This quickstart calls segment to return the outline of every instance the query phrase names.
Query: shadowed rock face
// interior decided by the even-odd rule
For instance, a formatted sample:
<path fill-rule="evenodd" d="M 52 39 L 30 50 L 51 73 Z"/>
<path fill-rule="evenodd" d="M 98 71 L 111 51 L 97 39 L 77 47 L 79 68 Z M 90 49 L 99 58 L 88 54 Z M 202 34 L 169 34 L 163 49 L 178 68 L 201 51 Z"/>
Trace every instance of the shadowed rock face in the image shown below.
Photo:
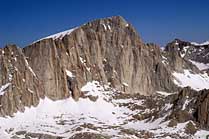
<path fill-rule="evenodd" d="M 151 95 L 158 90 L 170 92 L 176 91 L 177 89 L 172 80 L 172 76 L 171 72 L 175 69 L 182 69 L 183 65 L 185 65 L 181 58 L 168 52 L 164 52 L 157 46 L 153 45 L 145 45 L 141 40 L 138 34 L 132 26 L 120 16 L 114 16 L 114 17 L 96 20 L 77 28 L 71 33 L 61 38 L 52 39 L 52 38 L 44 39 L 34 43 L 22 49 L 15 46 L 8 46 L 1 50 L 0 61 L 1 59 L 1 75 L 0 80 L 1 86 L 7 83 L 12 83 L 5 90 L 5 94 L 1 96 L 1 114 L 6 115 L 10 115 L 18 110 L 23 110 L 25 106 L 37 105 L 40 97 L 46 96 L 54 100 L 64 99 L 72 95 L 77 101 L 81 93 L 80 89 L 87 81 L 97 80 L 105 84 L 110 83 L 111 86 L 127 93 L 133 94 L 138 93 L 144 95 Z M 171 60 L 169 64 L 176 63 L 173 64 L 175 68 L 162 62 L 162 58 L 163 52 Z M 72 73 L 73 79 L 67 75 L 67 70 Z M 12 72 L 13 79 L 10 81 L 8 75 Z M 16 55 L 17 61 L 13 60 Z M 11 65 L 13 69 L 10 68 Z"/>

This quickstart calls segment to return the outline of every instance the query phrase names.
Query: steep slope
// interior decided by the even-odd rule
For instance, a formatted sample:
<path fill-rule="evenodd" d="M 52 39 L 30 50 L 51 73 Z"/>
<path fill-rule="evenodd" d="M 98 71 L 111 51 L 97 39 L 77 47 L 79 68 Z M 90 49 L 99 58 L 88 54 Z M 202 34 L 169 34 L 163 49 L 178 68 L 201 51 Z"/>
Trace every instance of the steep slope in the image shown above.
<path fill-rule="evenodd" d="M 184 59 L 191 62 L 194 65 L 200 70 L 207 70 L 209 67 L 208 68 L 209 58 L 209 54 L 208 56 L 209 50 L 209 44 L 207 42 L 200 44 L 192 42 L 184 41 L 177 39 L 175 39 L 175 40 L 168 44 L 166 48 L 165 48 L 166 50 L 171 49 L 171 45 L 173 45 L 175 48 L 174 52 L 175 51 Z"/>
<path fill-rule="evenodd" d="M 29 57 L 29 63 L 34 71 L 42 82 L 47 96 L 53 99 L 65 98 L 69 92 L 70 88 L 67 84 L 69 81 L 66 74 L 66 70 L 71 72 L 74 76 L 74 81 L 76 84 L 75 91 L 72 91 L 72 95 L 77 99 L 80 94 L 78 90 L 82 86 L 88 81 L 97 80 L 105 84 L 110 83 L 113 87 L 128 93 L 138 93 L 146 95 L 150 95 L 157 90 L 163 90 L 167 91 L 174 90 L 175 86 L 172 81 L 169 72 L 161 61 L 162 57 L 161 56 L 159 47 L 143 44 L 135 29 L 120 16 L 117 16 L 109 18 L 95 20 L 75 29 L 71 32 L 64 36 L 59 34 L 41 40 L 23 49 L 26 56 Z"/>
<path fill-rule="evenodd" d="M 178 40 L 180 39 L 175 39 L 175 40 L 168 44 L 165 48 L 165 52 L 168 57 L 169 65 L 169 67 L 173 69 L 172 75 L 174 76 L 174 80 L 175 84 L 181 87 L 185 87 L 189 86 L 193 89 L 196 90 L 209 89 L 209 77 L 207 73 L 207 65 L 208 57 L 207 59 L 208 50 L 207 45 L 200 45 L 198 46 L 193 44 L 189 42 Z M 204 63 L 200 63 L 201 61 L 203 62 L 204 60 Z"/>
<path fill-rule="evenodd" d="M 42 84 L 40 84 L 39 80 L 38 80 L 36 75 L 28 64 L 27 59 L 22 52 L 22 48 L 18 48 L 14 45 L 9 45 L 4 48 L 0 50 L 0 59 L 1 63 L 0 74 L 0 82 L 1 86 L 0 93 L 0 112 L 1 116 L 10 115 L 11 115 L 15 112 L 20 111 L 24 111 L 24 107 L 26 106 L 30 107 L 31 105 L 35 106 L 39 103 L 39 99 L 43 97 L 45 92 L 44 92 Z"/>

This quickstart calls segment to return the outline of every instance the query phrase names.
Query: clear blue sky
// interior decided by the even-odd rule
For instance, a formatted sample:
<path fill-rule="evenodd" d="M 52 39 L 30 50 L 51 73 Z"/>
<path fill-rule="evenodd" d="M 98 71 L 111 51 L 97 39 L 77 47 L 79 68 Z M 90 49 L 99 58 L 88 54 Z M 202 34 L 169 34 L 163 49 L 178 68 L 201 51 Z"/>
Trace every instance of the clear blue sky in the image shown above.
<path fill-rule="evenodd" d="M 146 42 L 153 42 L 160 45 L 164 45 L 175 38 L 200 42 L 207 40 L 209 40 L 209 0 L 0 0 L 0 47 L 2 47 L 9 43 L 9 44 L 14 43 L 22 47 L 23 47 L 38 39 L 60 31 L 62 31 L 82 24 L 93 19 L 107 17 L 115 15 L 120 15 L 133 24 L 139 33 L 142 39 Z"/>

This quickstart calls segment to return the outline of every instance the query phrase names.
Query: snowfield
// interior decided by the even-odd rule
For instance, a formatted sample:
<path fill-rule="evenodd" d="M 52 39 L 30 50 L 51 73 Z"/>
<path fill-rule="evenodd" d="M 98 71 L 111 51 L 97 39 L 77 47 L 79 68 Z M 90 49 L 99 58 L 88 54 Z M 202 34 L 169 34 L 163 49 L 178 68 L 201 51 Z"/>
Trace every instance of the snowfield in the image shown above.
<path fill-rule="evenodd" d="M 190 60 L 190 62 L 194 65 L 200 70 L 204 70 L 209 69 L 209 63 L 207 64 L 202 63 Z"/>
<path fill-rule="evenodd" d="M 92 82 L 88 82 L 81 90 L 85 92 L 86 98 L 81 98 L 77 102 L 70 98 L 63 100 L 53 101 L 48 98 L 42 99 L 37 107 L 26 108 L 24 113 L 15 113 L 13 117 L 8 117 L 0 118 L 0 139 L 9 139 L 15 136 L 18 138 L 25 138 L 25 133 L 38 133 L 62 137 L 67 139 L 77 133 L 84 132 L 89 132 L 103 134 L 115 139 L 120 139 L 124 137 L 131 139 L 140 139 L 134 134 L 140 134 L 145 132 L 151 132 L 157 138 L 172 138 L 168 135 L 172 134 L 176 134 L 187 137 L 187 136 L 184 132 L 184 128 L 187 123 L 182 123 L 173 128 L 168 126 L 168 121 L 164 122 L 167 112 L 163 117 L 149 120 L 147 119 L 141 121 L 133 118 L 134 115 L 139 115 L 143 113 L 148 113 L 154 111 L 144 106 L 145 100 L 141 99 L 129 98 L 123 98 L 113 99 L 115 90 L 112 89 L 107 86 L 101 86 L 98 82 L 94 81 Z M 199 131 L 196 135 L 191 138 L 198 138 L 196 137 L 206 136 L 207 132 Z M 132 109 L 128 106 L 138 106 L 145 107 L 145 109 Z M 169 110 L 172 105 L 168 104 L 162 109 Z M 128 131 L 137 132 L 131 135 Z M 90 98 L 91 97 L 97 98 L 92 101 Z M 24 134 L 21 134 L 21 130 Z"/>
<path fill-rule="evenodd" d="M 188 86 L 195 90 L 199 91 L 200 90 L 205 89 L 209 89 L 209 75 L 208 77 L 207 73 L 202 74 L 202 73 L 197 74 L 193 73 L 192 72 L 188 70 L 184 70 L 183 73 L 174 72 L 173 74 L 174 78 L 174 83 L 179 86 L 182 87 L 186 87 Z"/>

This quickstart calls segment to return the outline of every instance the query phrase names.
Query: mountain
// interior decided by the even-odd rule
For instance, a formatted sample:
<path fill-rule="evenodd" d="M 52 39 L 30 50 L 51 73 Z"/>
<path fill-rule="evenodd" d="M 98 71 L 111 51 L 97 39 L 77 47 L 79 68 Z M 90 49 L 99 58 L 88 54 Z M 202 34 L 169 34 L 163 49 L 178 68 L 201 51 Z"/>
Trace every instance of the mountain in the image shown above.
<path fill-rule="evenodd" d="M 0 113 L 2 118 L 0 118 L 0 138 L 68 138 L 72 139 L 83 138 L 152 138 L 157 137 L 186 138 L 203 136 L 208 127 L 208 91 L 209 87 L 208 62 L 208 44 L 196 44 L 176 39 L 167 45 L 164 50 L 154 44 L 144 44 L 133 26 L 120 16 L 114 16 L 108 18 L 98 19 L 87 23 L 79 27 L 72 29 L 43 38 L 35 42 L 24 48 L 20 48 L 15 45 L 8 45 L 0 50 L 0 58 L 1 64 L 0 73 Z"/>

